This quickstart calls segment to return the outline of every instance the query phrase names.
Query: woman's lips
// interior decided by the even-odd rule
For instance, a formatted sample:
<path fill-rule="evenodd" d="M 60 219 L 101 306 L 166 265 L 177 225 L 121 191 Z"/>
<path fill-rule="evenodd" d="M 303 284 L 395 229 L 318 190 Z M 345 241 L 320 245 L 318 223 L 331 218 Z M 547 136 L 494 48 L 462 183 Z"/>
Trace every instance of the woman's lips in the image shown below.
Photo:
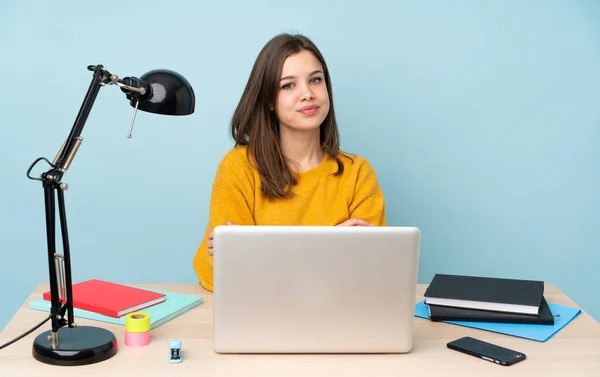
<path fill-rule="evenodd" d="M 305 115 L 311 115 L 315 113 L 319 108 L 319 106 L 313 105 L 309 106 L 306 106 L 299 109 L 298 112 L 299 112 Z"/>

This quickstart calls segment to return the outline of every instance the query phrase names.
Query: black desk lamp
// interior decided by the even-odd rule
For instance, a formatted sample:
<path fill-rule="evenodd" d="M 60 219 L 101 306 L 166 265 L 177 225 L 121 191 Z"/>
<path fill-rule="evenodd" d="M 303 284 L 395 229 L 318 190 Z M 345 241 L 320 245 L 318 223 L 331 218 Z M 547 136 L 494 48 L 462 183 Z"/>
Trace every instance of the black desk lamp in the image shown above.
<path fill-rule="evenodd" d="M 118 85 L 135 108 L 128 135 L 131 136 L 137 110 L 166 115 L 188 115 L 194 113 L 195 97 L 192 87 L 186 79 L 177 73 L 167 70 L 156 70 L 148 72 L 139 78 L 127 77 L 120 79 L 106 70 L 102 65 L 88 66 L 88 70 L 93 71 L 93 78 L 69 135 L 52 163 L 43 157 L 35 160 L 27 171 L 28 178 L 41 181 L 44 189 L 49 276 L 51 297 L 51 309 L 49 318 L 53 328 L 35 337 L 32 351 L 34 358 L 45 363 L 57 365 L 83 365 L 103 361 L 117 354 L 117 342 L 113 333 L 105 329 L 91 326 L 78 326 L 74 323 L 70 254 L 63 192 L 69 186 L 61 181 L 82 142 L 81 133 L 100 88 L 106 85 Z M 58 254 L 56 250 L 55 229 L 55 192 L 58 199 L 58 207 L 64 254 Z M 42 159 L 52 167 L 38 178 L 30 176 L 32 168 Z"/>

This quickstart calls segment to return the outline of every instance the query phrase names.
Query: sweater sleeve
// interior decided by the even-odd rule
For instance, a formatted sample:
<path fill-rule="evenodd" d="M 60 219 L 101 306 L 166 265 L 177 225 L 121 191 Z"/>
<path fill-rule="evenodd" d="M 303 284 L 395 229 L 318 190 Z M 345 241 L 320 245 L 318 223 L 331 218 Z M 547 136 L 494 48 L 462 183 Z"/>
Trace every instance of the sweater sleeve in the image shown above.
<path fill-rule="evenodd" d="M 354 195 L 349 207 L 350 218 L 357 218 L 365 220 L 376 226 L 387 226 L 386 222 L 385 203 L 383 194 L 378 182 L 375 172 L 371 165 L 365 160 L 360 167 L 358 172 Z"/>
<path fill-rule="evenodd" d="M 210 208 L 208 224 L 202 241 L 198 248 L 193 261 L 193 266 L 198 277 L 200 284 L 209 291 L 213 291 L 213 256 L 208 253 L 207 241 L 210 233 L 219 225 L 226 225 L 227 220 L 236 225 L 255 225 L 253 216 L 254 200 L 254 189 L 252 173 L 241 160 L 226 157 L 220 164 L 215 175 L 210 202 Z"/>

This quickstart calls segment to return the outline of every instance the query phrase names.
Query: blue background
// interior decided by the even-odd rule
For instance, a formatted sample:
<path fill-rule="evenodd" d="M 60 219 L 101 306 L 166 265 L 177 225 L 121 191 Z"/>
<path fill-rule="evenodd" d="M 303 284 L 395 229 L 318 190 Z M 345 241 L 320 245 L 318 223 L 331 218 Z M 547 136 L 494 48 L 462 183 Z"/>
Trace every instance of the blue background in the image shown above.
<path fill-rule="evenodd" d="M 132 139 L 126 138 L 133 109 L 116 86 L 102 88 L 82 134 L 84 141 L 63 181 L 70 185 L 66 198 L 75 282 L 94 277 L 124 283 L 196 283 L 191 261 L 205 229 L 212 181 L 218 162 L 231 146 L 228 125 L 257 54 L 267 40 L 279 32 L 300 32 L 312 38 L 322 51 L 330 67 L 343 150 L 364 156 L 374 165 L 386 198 L 389 225 L 414 225 L 423 230 L 419 282 L 428 283 L 436 272 L 536 279 L 555 284 L 585 310 L 600 320 L 600 249 L 600 1 L 301 1 L 170 1 L 38 2 L 13 0 L 0 4 L 1 139 L 0 235 L 1 329 L 39 283 L 48 281 L 42 185 L 24 175 L 32 160 L 43 155 L 52 160 L 72 126 L 92 76 L 86 65 L 102 64 L 117 76 L 138 76 L 154 68 L 168 68 L 184 74 L 192 83 L 198 99 L 194 116 L 177 118 L 138 113 Z M 41 163 L 33 173 L 46 170 Z"/>

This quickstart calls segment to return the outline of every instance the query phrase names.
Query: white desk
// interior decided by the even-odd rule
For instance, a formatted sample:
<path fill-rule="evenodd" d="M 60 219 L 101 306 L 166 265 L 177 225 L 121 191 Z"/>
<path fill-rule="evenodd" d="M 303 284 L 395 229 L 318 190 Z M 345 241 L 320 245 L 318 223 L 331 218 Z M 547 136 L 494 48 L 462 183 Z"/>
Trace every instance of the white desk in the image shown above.
<path fill-rule="evenodd" d="M 120 343 L 120 349 L 116 356 L 102 363 L 79 367 L 60 367 L 43 364 L 33 358 L 31 352 L 33 340 L 38 334 L 49 329 L 49 323 L 18 342 L 0 351 L 0 376 L 74 376 L 83 377 L 106 376 L 189 376 L 202 377 L 225 376 L 345 376 L 418 376 L 485 376 L 600 377 L 600 325 L 585 312 L 581 314 L 551 339 L 544 343 L 458 326 L 415 318 L 415 344 L 411 353 L 400 355 L 384 354 L 364 355 L 222 355 L 212 352 L 213 295 L 197 285 L 147 285 L 146 287 L 205 296 L 205 303 L 152 331 L 152 344 L 141 348 L 131 348 L 124 345 L 124 327 L 81 319 L 75 321 L 80 325 L 92 325 L 107 328 L 115 333 Z M 527 360 L 507 368 L 447 349 L 446 343 L 463 336 L 471 336 L 523 352 L 527 355 Z M 29 309 L 27 303 L 38 298 L 49 289 L 47 284 L 40 284 L 0 334 L 0 345 L 23 333 L 48 315 L 44 312 Z M 577 305 L 552 285 L 546 285 L 545 296 L 548 302 L 576 307 Z M 168 364 L 170 339 L 182 340 L 183 363 L 179 364 Z M 423 299 L 424 285 L 419 285 L 416 294 L 415 303 Z"/>

